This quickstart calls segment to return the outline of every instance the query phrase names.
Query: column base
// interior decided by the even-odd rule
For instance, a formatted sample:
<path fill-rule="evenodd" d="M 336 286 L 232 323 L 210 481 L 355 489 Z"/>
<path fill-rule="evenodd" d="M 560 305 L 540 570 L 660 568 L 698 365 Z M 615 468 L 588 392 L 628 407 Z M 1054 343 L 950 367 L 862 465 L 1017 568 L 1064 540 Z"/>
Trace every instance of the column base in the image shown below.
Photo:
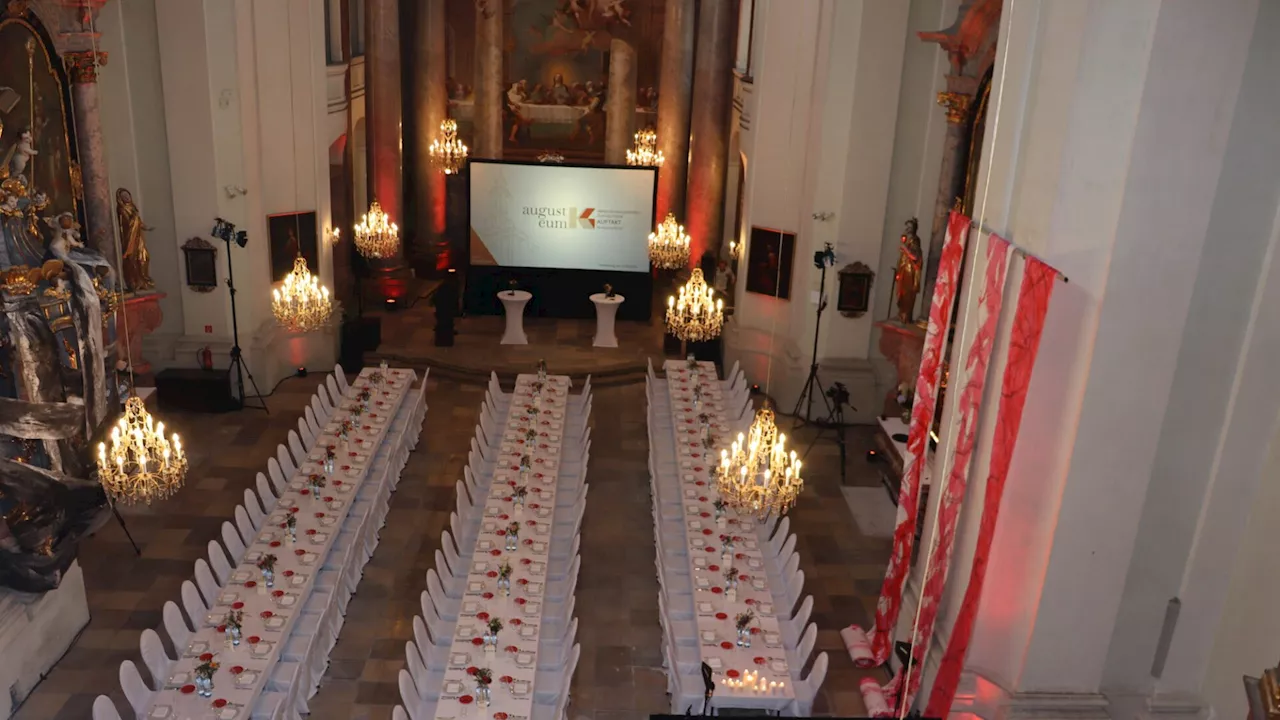
<path fill-rule="evenodd" d="M 1099 693 L 1039 692 L 1027 692 L 1009 693 L 1000 686 L 973 672 L 966 670 L 963 674 L 951 710 L 951 717 L 964 716 L 994 720 L 1112 720 L 1111 706 L 1107 697 Z"/>

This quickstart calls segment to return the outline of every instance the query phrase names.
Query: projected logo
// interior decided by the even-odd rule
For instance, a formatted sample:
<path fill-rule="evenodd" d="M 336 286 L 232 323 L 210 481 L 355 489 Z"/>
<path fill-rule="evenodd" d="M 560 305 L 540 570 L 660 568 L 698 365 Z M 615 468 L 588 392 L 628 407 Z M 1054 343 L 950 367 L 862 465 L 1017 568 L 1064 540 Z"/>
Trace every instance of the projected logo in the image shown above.
<path fill-rule="evenodd" d="M 637 214 L 631 211 L 600 210 L 596 208 L 585 208 L 580 213 L 577 207 L 544 207 L 524 206 L 521 214 L 531 219 L 539 229 L 607 229 L 618 230 L 623 229 L 626 216 Z"/>

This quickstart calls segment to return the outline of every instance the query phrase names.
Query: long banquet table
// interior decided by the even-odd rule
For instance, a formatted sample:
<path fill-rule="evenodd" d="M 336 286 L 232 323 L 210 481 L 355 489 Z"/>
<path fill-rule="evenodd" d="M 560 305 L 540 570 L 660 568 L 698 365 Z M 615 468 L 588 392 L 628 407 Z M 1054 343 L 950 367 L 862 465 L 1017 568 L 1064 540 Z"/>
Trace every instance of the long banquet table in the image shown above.
<path fill-rule="evenodd" d="M 684 361 L 667 360 L 665 369 L 671 426 L 663 439 L 668 453 L 675 449 L 677 476 L 656 478 L 671 488 L 677 488 L 682 507 L 683 536 L 669 539 L 669 543 L 683 543 L 692 587 L 691 595 L 667 598 L 673 610 L 683 602 L 693 614 L 697 634 L 696 643 L 701 660 L 711 667 L 717 682 L 713 706 L 783 710 L 794 701 L 791 671 L 775 612 L 788 612 L 790 607 L 777 607 L 761 548 L 767 543 L 768 525 L 726 507 L 721 520 L 716 519 L 715 473 L 720 449 L 732 441 L 731 427 L 725 413 L 724 383 L 717 379 L 715 365 L 700 361 L 695 379 Z M 739 614 L 750 611 L 754 617 L 749 647 L 739 647 L 735 621 Z M 709 450 L 701 442 L 698 415 L 706 413 L 717 441 Z M 735 568 L 735 598 L 728 598 L 726 573 Z M 695 408 L 694 386 L 702 385 L 702 406 Z M 758 684 L 749 688 L 744 684 L 748 671 Z"/>
<path fill-rule="evenodd" d="M 539 648 L 547 605 L 546 595 L 557 504 L 557 487 L 569 411 L 569 377 L 548 376 L 539 405 L 535 407 L 533 393 L 534 375 L 523 374 L 517 378 L 482 515 L 480 532 L 469 561 L 469 570 L 435 717 L 444 720 L 467 715 L 467 707 L 474 699 L 474 682 L 470 673 L 477 667 L 492 670 L 491 703 L 478 717 L 531 718 L 535 698 Z M 484 626 L 491 618 L 503 621 L 495 651 L 489 652 L 481 648 Z M 520 460 L 526 455 L 531 459 L 524 510 L 518 507 L 512 492 L 521 482 Z M 510 595 L 506 597 L 498 587 L 498 569 L 505 561 L 512 568 Z M 506 528 L 512 523 L 520 524 L 519 539 L 516 550 L 506 550 Z M 530 427 L 538 434 L 534 442 L 525 441 Z"/>
<path fill-rule="evenodd" d="M 392 442 L 406 439 L 390 437 L 396 418 L 409 409 L 404 402 L 417 375 L 410 369 L 390 369 L 382 386 L 372 386 L 368 377 L 376 370 L 366 367 L 352 384 L 329 419 L 308 458 L 293 476 L 288 487 L 240 559 L 206 617 L 191 619 L 199 625 L 144 717 L 180 720 L 241 720 L 251 717 L 316 586 L 317 578 L 328 563 L 337 539 L 362 487 L 367 483 L 388 481 L 386 477 L 373 477 L 374 459 Z M 363 416 L 347 442 L 336 439 L 340 424 L 358 404 L 357 395 L 368 384 L 373 394 L 370 411 Z M 221 664 L 214 676 L 213 698 L 204 698 L 194 691 L 193 670 L 208 657 Z M 333 446 L 338 455 L 333 472 L 319 497 L 307 488 L 307 477 L 313 473 L 323 473 L 322 461 L 325 446 Z M 232 609 L 243 612 L 243 641 L 234 648 L 219 627 Z M 267 588 L 256 563 L 266 554 L 276 555 L 274 590 Z M 296 541 L 290 540 L 283 526 L 288 510 L 296 512 Z M 319 626 L 331 621 L 337 603 L 328 603 Z M 276 716 L 292 717 L 291 707 Z M 360 553 L 359 546 L 347 550 Z"/>

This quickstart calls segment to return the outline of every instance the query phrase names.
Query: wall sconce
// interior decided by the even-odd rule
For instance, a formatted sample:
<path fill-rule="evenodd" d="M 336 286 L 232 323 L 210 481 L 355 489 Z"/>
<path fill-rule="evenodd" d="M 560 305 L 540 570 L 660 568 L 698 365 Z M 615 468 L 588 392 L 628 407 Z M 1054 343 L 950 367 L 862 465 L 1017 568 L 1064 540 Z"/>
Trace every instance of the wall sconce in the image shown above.
<path fill-rule="evenodd" d="M 835 216 L 835 213 L 827 211 L 822 212 L 816 212 L 812 214 L 812 219 L 825 222 L 831 219 Z"/>
<path fill-rule="evenodd" d="M 229 199 L 234 199 L 240 196 L 247 195 L 247 189 L 243 187 L 234 185 L 224 185 L 224 191 Z"/>
<path fill-rule="evenodd" d="M 324 234 L 330 245 L 335 247 L 340 241 L 340 228 L 334 228 L 330 227 L 325 229 Z"/>

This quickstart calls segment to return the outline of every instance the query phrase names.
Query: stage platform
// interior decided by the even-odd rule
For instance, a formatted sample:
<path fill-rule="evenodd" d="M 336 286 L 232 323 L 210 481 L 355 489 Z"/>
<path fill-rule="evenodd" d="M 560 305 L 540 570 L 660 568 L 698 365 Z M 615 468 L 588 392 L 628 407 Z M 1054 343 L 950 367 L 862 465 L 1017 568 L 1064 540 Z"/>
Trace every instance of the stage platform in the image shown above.
<path fill-rule="evenodd" d="M 596 324 L 594 319 L 555 319 L 526 316 L 523 322 L 529 345 L 499 345 L 506 319 L 501 316 L 470 316 L 457 319 L 455 343 L 452 347 L 437 347 L 434 343 L 434 310 L 426 299 L 400 312 L 382 313 L 382 343 L 378 349 L 366 355 L 365 364 L 375 365 L 385 358 L 390 364 L 430 370 L 456 379 L 487 382 L 491 370 L 506 381 L 520 372 L 533 372 L 539 359 L 545 359 L 552 373 L 569 375 L 578 381 L 591 374 L 593 385 L 614 385 L 643 382 L 649 357 L 658 367 L 664 357 L 661 314 L 648 323 L 619 321 L 616 326 L 618 348 L 598 348 L 591 346 Z"/>

